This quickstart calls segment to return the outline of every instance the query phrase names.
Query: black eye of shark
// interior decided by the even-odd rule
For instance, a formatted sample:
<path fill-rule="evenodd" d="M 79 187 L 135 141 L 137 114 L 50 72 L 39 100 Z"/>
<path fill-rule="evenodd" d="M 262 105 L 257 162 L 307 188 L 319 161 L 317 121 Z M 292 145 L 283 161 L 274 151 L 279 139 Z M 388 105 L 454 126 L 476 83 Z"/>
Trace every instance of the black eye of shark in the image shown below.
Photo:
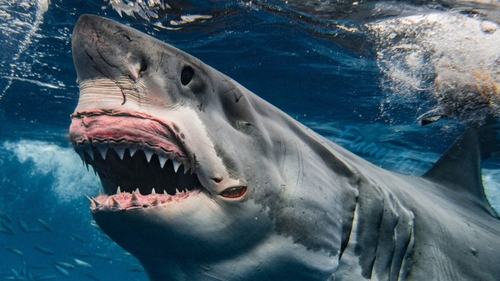
<path fill-rule="evenodd" d="M 181 74 L 181 81 L 182 85 L 186 86 L 187 85 L 190 83 L 194 75 L 194 72 L 193 68 L 189 66 L 185 66 L 182 71 Z"/>

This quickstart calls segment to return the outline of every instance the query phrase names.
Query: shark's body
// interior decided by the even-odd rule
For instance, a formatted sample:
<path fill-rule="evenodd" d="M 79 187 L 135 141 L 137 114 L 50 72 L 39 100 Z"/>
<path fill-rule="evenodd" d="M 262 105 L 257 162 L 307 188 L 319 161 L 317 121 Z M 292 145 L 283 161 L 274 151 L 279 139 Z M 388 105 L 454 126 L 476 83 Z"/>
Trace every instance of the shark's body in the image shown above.
<path fill-rule="evenodd" d="M 468 130 L 423 178 L 404 176 L 378 168 L 313 132 L 229 78 L 182 51 L 126 26 L 96 16 L 82 16 L 73 32 L 73 53 L 81 91 L 80 102 L 72 117 L 70 138 L 83 159 L 94 167 L 101 178 L 106 194 L 93 199 L 91 209 L 97 223 L 116 242 L 139 259 L 152 280 L 479 280 L 498 280 L 500 276 L 500 221 L 486 200 L 481 182 L 479 142 L 473 130 Z"/>

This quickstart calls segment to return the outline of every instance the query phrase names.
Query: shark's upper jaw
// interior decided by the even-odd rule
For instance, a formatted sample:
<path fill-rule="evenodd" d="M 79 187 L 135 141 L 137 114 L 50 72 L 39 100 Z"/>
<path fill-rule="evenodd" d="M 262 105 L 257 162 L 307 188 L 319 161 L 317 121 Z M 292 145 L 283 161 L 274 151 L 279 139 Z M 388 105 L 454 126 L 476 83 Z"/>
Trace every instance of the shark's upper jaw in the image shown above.
<path fill-rule="evenodd" d="M 124 209 L 155 206 L 185 198 L 202 190 L 201 185 L 196 175 L 194 166 L 189 158 L 189 154 L 181 143 L 183 135 L 175 125 L 138 112 L 108 112 L 101 110 L 77 112 L 71 116 L 73 120 L 70 132 L 70 137 L 75 149 L 86 164 L 91 165 L 100 178 L 104 189 L 105 194 L 98 197 L 92 201 L 92 209 L 97 210 L 103 208 Z"/>

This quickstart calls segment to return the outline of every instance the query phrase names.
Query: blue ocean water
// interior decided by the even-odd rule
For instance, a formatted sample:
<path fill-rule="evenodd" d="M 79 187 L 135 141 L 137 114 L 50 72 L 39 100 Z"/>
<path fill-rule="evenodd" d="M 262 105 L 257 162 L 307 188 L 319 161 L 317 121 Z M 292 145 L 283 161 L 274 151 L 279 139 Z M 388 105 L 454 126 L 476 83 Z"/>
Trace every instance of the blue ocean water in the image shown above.
<path fill-rule="evenodd" d="M 84 167 L 68 141 L 69 116 L 78 102 L 78 88 L 71 53 L 71 32 L 79 16 L 87 13 L 109 17 L 159 38 L 197 57 L 235 80 L 288 114 L 333 141 L 377 165 L 401 173 L 419 176 L 437 160 L 468 124 L 481 121 L 485 107 L 474 107 L 474 100 L 463 99 L 459 81 L 455 84 L 452 96 L 447 98 L 437 77 L 456 72 L 480 94 L 489 97 L 488 111 L 496 119 L 500 103 L 500 34 L 498 2 L 453 6 L 453 2 L 365 1 L 191 1 L 10 0 L 0 2 L 0 139 L 0 275 L 3 280 L 148 280 L 138 262 L 103 234 L 93 222 L 85 195 L 97 195 L 100 185 L 98 178 Z M 483 178 L 488 197 L 495 208 L 500 211 L 500 171 L 498 159 L 493 157 L 483 166 Z M 451 117 L 426 126 L 419 126 L 417 119 L 426 111 L 465 102 L 469 105 Z"/>

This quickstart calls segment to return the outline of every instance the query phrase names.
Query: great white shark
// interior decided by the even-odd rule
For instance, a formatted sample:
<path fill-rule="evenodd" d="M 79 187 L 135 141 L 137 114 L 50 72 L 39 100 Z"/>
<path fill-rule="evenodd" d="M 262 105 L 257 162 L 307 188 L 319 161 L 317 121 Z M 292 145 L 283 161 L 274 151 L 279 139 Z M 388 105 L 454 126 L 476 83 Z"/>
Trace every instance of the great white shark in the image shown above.
<path fill-rule="evenodd" d="M 80 90 L 79 104 L 71 117 L 70 140 L 84 161 L 95 169 L 101 180 L 105 194 L 90 199 L 92 215 L 102 230 L 141 262 L 151 280 L 500 280 L 500 219 L 487 201 L 481 181 L 479 138 L 473 129 L 467 130 L 432 168 L 422 177 L 411 177 L 384 170 L 360 158 L 309 129 L 231 79 L 192 56 L 135 29 L 101 17 L 85 15 L 79 19 L 72 35 L 72 49 Z"/>

